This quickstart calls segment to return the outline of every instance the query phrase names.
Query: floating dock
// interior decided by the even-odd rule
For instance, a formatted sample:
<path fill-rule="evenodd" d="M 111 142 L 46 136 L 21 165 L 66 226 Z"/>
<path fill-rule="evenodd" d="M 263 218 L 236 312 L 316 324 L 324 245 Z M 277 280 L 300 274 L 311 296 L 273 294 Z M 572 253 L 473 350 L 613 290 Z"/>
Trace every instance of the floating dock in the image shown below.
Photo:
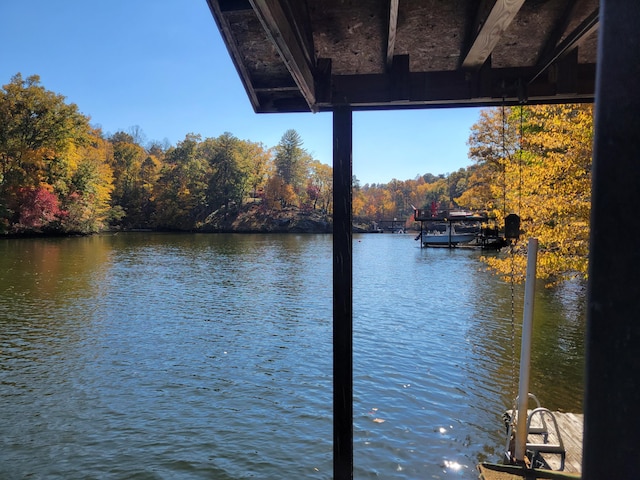
<path fill-rule="evenodd" d="M 519 466 L 494 464 L 483 463 L 478 466 L 479 476 L 479 480 L 519 480 L 523 479 L 530 480 L 544 479 L 559 480 L 570 480 L 581 479 L 580 474 L 573 474 L 565 472 L 537 469 L 527 469 Z"/>
<path fill-rule="evenodd" d="M 584 419 L 582 414 L 555 412 L 553 414 L 558 424 L 565 450 L 564 472 L 571 473 L 581 474 L 582 454 L 583 427 Z M 541 460 L 545 463 L 546 468 L 553 470 L 560 470 L 561 467 L 559 455 L 544 453 L 540 453 Z M 538 434 L 529 434 L 528 442 L 539 443 L 542 441 L 542 436 Z"/>
<path fill-rule="evenodd" d="M 515 465 L 506 465 L 483 463 L 478 466 L 479 478 L 483 480 L 550 479 L 581 479 L 583 426 L 584 419 L 582 414 L 559 412 L 552 412 L 557 424 L 561 439 L 557 437 L 554 431 L 541 424 L 543 417 L 533 416 L 530 432 L 527 437 L 528 453 L 530 450 L 529 446 L 555 445 L 560 444 L 564 447 L 564 455 L 541 451 L 536 453 L 532 459 L 534 468 L 527 468 Z M 512 412 L 508 411 L 505 415 L 509 416 Z M 547 433 L 538 433 L 543 431 Z"/>

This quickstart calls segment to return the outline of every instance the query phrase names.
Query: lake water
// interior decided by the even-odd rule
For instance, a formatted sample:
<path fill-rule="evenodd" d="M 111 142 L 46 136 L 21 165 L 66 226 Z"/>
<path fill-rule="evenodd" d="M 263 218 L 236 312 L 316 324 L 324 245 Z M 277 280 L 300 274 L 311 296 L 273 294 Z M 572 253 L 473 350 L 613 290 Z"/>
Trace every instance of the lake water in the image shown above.
<path fill-rule="evenodd" d="M 0 478 L 73 479 L 328 479 L 332 477 L 332 268 L 330 235 L 191 235 L 133 233 L 82 238 L 0 240 Z M 478 478 L 474 469 L 477 461 L 499 461 L 504 443 L 503 411 L 511 407 L 517 387 L 512 374 L 517 367 L 523 291 L 486 272 L 476 250 L 420 249 L 412 235 L 354 235 L 354 478 L 415 479 Z M 582 412 L 585 293 L 582 284 L 570 283 L 554 290 L 538 288 L 534 332 L 531 389 L 549 409 Z"/>

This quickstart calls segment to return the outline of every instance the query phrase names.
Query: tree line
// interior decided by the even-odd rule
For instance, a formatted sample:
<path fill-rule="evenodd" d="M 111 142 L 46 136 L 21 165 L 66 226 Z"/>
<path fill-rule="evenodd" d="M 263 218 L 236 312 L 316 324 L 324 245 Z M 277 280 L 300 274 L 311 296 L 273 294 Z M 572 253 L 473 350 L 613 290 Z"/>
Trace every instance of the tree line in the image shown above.
<path fill-rule="evenodd" d="M 0 91 L 0 233 L 93 233 L 107 228 L 197 231 L 216 211 L 231 215 L 249 203 L 264 210 L 293 209 L 332 214 L 332 168 L 313 158 L 304 148 L 302 137 L 294 130 L 287 130 L 274 148 L 238 138 L 227 132 L 213 139 L 190 133 L 174 146 L 153 142 L 143 146 L 140 127 L 107 135 L 90 124 L 90 119 L 60 95 L 45 89 L 36 75 L 25 79 L 18 73 Z M 457 207 L 488 212 L 499 226 L 510 212 L 520 214 L 523 237 L 536 236 L 540 242 L 539 269 L 543 278 L 586 275 L 591 176 L 592 107 L 588 104 L 489 108 L 481 111 L 479 120 L 471 129 L 468 145 L 472 165 L 447 174 L 434 175 L 429 173 L 407 180 L 394 179 L 385 184 L 362 184 L 353 178 L 353 215 L 360 223 L 396 218 L 412 223 L 414 208 L 428 208 L 434 203 L 444 209 Z M 519 254 L 508 260 L 501 256 L 485 259 L 496 271 L 523 273 L 525 256 Z M 521 242 L 513 250 L 520 254 Z"/>
<path fill-rule="evenodd" d="M 240 139 L 227 132 L 215 138 L 203 138 L 196 134 L 189 134 L 174 146 L 165 146 L 156 141 L 143 147 L 139 127 L 105 136 L 101 130 L 90 125 L 90 119 L 79 112 L 76 104 L 66 104 L 63 96 L 47 90 L 40 83 L 38 75 L 23 79 L 19 73 L 0 92 L 0 233 L 92 233 L 108 228 L 186 230 L 196 230 L 209 215 L 223 208 L 230 209 L 246 202 L 258 202 L 268 209 L 295 207 L 331 213 L 331 167 L 314 159 L 303 147 L 302 139 L 294 129 L 286 131 L 277 147 L 269 148 L 260 143 Z"/>

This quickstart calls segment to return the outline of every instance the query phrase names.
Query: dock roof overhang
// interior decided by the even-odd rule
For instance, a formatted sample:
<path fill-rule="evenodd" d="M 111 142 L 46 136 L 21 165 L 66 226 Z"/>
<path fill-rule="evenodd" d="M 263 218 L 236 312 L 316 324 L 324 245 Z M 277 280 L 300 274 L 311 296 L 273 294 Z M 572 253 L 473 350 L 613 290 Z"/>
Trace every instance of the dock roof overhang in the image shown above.
<path fill-rule="evenodd" d="M 207 0 L 210 8 L 256 113 L 327 111 L 346 106 L 353 110 L 484 106 L 518 103 L 526 99 L 528 104 L 545 103 L 592 102 L 594 98 L 599 9 L 598 0 L 301 0 Z"/>

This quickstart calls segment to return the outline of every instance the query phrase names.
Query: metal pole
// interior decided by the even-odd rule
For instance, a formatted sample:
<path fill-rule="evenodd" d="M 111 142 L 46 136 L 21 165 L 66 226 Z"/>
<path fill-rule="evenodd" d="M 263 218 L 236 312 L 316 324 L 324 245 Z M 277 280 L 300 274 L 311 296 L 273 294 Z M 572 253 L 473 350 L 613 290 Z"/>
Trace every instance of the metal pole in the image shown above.
<path fill-rule="evenodd" d="M 518 408 L 516 430 L 516 435 L 515 458 L 516 462 L 523 462 L 525 454 L 527 437 L 527 417 L 530 370 L 531 349 L 533 325 L 533 320 L 535 293 L 536 271 L 538 242 L 536 238 L 530 238 L 528 243 L 526 279 L 521 347 L 518 404 Z"/>
<path fill-rule="evenodd" d="M 334 480 L 348 480 L 353 478 L 353 377 L 352 354 L 353 293 L 352 270 L 352 115 L 351 108 L 337 108 L 333 113 L 333 203 L 334 207 L 333 220 L 333 389 L 333 454 Z"/>

